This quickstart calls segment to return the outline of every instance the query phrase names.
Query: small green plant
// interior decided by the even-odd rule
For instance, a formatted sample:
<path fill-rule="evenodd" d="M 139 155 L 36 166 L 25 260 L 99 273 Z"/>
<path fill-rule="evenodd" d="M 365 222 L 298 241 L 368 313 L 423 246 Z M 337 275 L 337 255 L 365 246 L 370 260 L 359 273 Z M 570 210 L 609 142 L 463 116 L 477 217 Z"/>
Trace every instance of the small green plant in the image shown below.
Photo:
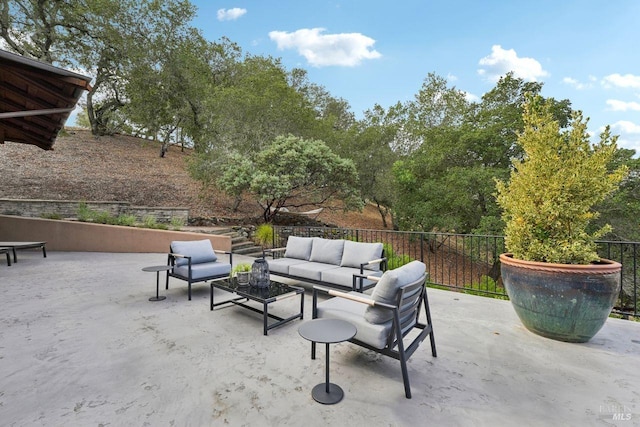
<path fill-rule="evenodd" d="M 116 225 L 127 226 L 135 226 L 137 220 L 135 215 L 121 215 L 116 218 Z"/>
<path fill-rule="evenodd" d="M 91 208 L 90 210 L 85 202 L 80 202 L 78 206 L 77 215 L 78 220 L 84 222 L 90 222 L 90 221 L 92 217 L 92 213 Z"/>
<path fill-rule="evenodd" d="M 177 231 L 179 231 L 182 227 L 184 224 L 184 222 L 182 218 L 176 217 L 172 217 L 170 221 L 171 229 Z"/>
<path fill-rule="evenodd" d="M 269 224 L 262 224 L 257 227 L 254 236 L 256 243 L 263 246 L 267 246 L 272 244 L 273 240 L 274 232 L 273 227 Z"/>
<path fill-rule="evenodd" d="M 240 263 L 233 267 L 232 271 L 231 272 L 232 277 L 236 276 L 238 272 L 249 272 L 252 270 L 252 266 L 250 264 L 244 263 Z"/>
<path fill-rule="evenodd" d="M 44 219 L 61 220 L 62 218 L 62 216 L 60 214 L 56 213 L 43 213 L 39 216 Z"/>
<path fill-rule="evenodd" d="M 155 217 L 154 217 L 150 215 L 149 216 L 145 216 L 143 219 L 143 226 L 144 228 L 157 229 L 167 230 L 168 226 L 165 224 L 158 223 Z"/>
<path fill-rule="evenodd" d="M 518 143 L 524 151 L 524 159 L 514 161 L 509 184 L 497 180 L 497 202 L 502 207 L 505 224 L 505 247 L 516 259 L 565 264 L 586 264 L 600 260 L 596 250 L 595 240 L 608 232 L 610 227 L 606 226 L 592 233 L 588 233 L 588 224 L 599 215 L 591 209 L 615 190 L 628 173 L 624 165 L 611 172 L 609 167 L 616 153 L 616 136 L 611 135 L 608 126 L 602 133 L 598 144 L 591 145 L 587 125 L 580 112 L 574 113 L 569 130 L 561 130 L 559 122 L 552 117 L 551 104 L 539 96 L 528 95 L 523 114 L 524 130 L 518 137 Z"/>
<path fill-rule="evenodd" d="M 389 270 L 395 269 L 407 264 L 413 260 L 412 258 L 405 254 L 396 254 L 392 246 L 387 243 L 383 243 L 384 254 L 387 259 L 387 265 Z"/>

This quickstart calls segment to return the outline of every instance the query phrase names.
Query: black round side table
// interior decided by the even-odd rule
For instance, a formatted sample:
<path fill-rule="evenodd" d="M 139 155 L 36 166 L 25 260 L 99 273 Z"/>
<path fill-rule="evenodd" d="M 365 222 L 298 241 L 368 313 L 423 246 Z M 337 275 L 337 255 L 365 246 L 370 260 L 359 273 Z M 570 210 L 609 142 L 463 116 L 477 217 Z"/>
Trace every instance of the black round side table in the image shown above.
<path fill-rule="evenodd" d="M 166 296 L 159 296 L 159 273 L 162 271 L 168 271 L 173 267 L 169 265 L 158 265 L 156 266 L 151 266 L 142 268 L 142 271 L 149 272 L 156 272 L 157 275 L 156 280 L 156 296 L 149 298 L 149 301 L 160 301 L 166 299 Z"/>
<path fill-rule="evenodd" d="M 308 321 L 303 324 L 299 327 L 299 334 L 304 338 L 314 343 L 326 343 L 326 364 L 325 368 L 326 376 L 325 382 L 315 386 L 312 391 L 312 397 L 318 402 L 324 404 L 334 404 L 339 402 L 344 398 L 344 393 L 341 387 L 329 381 L 329 344 L 346 341 L 354 337 L 357 331 L 356 327 L 350 323 L 342 320 L 336 319 L 321 318 Z"/>

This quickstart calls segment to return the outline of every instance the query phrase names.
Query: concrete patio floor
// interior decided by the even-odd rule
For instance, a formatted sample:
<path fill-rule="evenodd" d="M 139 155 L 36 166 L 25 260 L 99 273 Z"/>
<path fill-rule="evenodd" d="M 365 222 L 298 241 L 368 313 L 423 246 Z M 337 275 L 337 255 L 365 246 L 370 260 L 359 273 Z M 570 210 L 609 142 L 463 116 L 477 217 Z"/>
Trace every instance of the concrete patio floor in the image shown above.
<path fill-rule="evenodd" d="M 155 294 L 155 274 L 141 271 L 142 267 L 166 263 L 166 255 L 50 252 L 45 259 L 39 252 L 21 251 L 16 265 L 0 264 L 0 424 L 7 426 L 163 426 L 251 426 L 382 425 L 405 426 L 635 426 L 640 425 L 640 323 L 611 318 L 591 342 L 584 344 L 560 343 L 533 335 L 520 324 L 509 302 L 429 289 L 438 355 L 433 359 L 426 341 L 408 362 L 413 398 L 405 399 L 399 363 L 347 343 L 331 345 L 331 379 L 345 390 L 345 399 L 337 405 L 325 406 L 312 401 L 311 388 L 324 380 L 324 347 L 320 345 L 317 360 L 310 360 L 310 344 L 297 334 L 301 322 L 311 318 L 311 292 L 305 296 L 305 320 L 296 320 L 262 335 L 261 317 L 237 306 L 209 311 L 209 285 L 195 285 L 192 302 L 187 300 L 185 283 L 171 278 L 169 290 L 160 289 L 165 301 L 151 302 L 147 299 Z M 287 315 L 298 308 L 298 299 L 286 299 L 272 306 L 276 314 Z"/>

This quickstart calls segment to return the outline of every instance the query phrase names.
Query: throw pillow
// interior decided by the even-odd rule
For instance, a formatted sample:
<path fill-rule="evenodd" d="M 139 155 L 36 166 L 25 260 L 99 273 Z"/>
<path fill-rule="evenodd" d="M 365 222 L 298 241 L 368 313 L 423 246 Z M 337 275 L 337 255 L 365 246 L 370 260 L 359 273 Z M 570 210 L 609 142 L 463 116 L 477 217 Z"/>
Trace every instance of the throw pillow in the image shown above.
<path fill-rule="evenodd" d="M 171 242 L 171 252 L 187 256 L 191 256 L 191 260 L 192 264 L 196 264 L 208 262 L 216 262 L 217 257 L 212 247 L 210 240 L 204 239 L 205 240 L 191 241 L 175 241 Z M 176 258 L 176 265 L 179 266 L 187 265 L 189 261 L 185 258 Z"/>
<path fill-rule="evenodd" d="M 360 268 L 360 265 L 369 261 L 381 258 L 383 249 L 382 243 L 365 243 L 349 241 L 347 240 L 344 244 L 344 250 L 340 266 L 349 267 Z M 363 267 L 368 270 L 379 271 L 380 267 L 379 263 L 376 263 Z"/>
<path fill-rule="evenodd" d="M 310 255 L 312 246 L 313 238 L 292 236 L 288 237 L 285 253 L 284 257 L 288 258 L 292 258 L 305 260 L 309 260 Z"/>
<path fill-rule="evenodd" d="M 332 264 L 339 266 L 342 258 L 345 240 L 336 240 L 320 238 L 314 238 L 311 253 L 309 260 L 313 262 Z"/>

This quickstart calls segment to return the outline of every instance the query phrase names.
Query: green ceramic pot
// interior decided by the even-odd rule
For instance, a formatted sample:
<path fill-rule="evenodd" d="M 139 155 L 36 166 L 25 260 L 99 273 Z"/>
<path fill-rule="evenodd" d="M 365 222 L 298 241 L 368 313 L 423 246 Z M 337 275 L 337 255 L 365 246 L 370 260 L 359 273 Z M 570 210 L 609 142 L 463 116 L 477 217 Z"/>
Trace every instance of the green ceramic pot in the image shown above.
<path fill-rule="evenodd" d="M 526 328 L 539 335 L 553 339 L 568 342 L 587 342 L 601 329 L 610 314 L 620 291 L 622 264 L 604 259 L 599 262 L 588 265 L 556 264 L 515 260 L 511 254 L 500 254 L 502 280 L 516 313 Z"/>

